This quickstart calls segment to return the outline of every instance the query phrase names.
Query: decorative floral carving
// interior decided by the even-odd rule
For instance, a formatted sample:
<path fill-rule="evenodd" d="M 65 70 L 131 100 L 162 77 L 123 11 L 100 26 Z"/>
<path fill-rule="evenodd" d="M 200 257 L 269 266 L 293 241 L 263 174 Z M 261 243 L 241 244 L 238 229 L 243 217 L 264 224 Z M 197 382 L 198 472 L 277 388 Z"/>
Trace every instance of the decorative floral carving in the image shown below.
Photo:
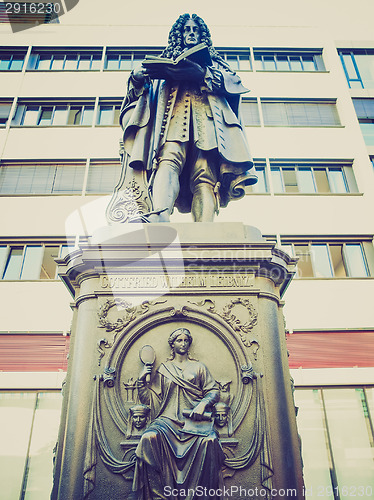
<path fill-rule="evenodd" d="M 138 316 L 144 314 L 149 311 L 150 307 L 157 304 L 162 303 L 167 301 L 144 301 L 139 305 L 133 306 L 128 302 L 122 299 L 117 298 L 115 299 L 107 299 L 105 303 L 99 308 L 98 316 L 99 320 L 99 328 L 105 328 L 106 332 L 110 333 L 114 332 L 112 341 L 109 341 L 105 338 L 100 339 L 97 343 L 97 350 L 99 353 L 98 365 L 101 366 L 101 361 L 105 354 L 104 348 L 108 349 L 113 347 L 117 334 L 130 324 Z M 112 322 L 108 320 L 108 314 L 110 310 L 114 306 L 122 308 L 124 312 L 123 316 Z"/>
<path fill-rule="evenodd" d="M 128 185 L 123 190 L 119 192 L 117 200 L 113 202 L 110 210 L 107 215 L 110 220 L 114 222 L 126 222 L 133 217 L 142 215 L 149 212 L 149 203 L 148 196 L 144 196 L 144 192 L 134 178 L 132 178 Z"/>
<path fill-rule="evenodd" d="M 243 344 L 247 347 L 252 347 L 254 358 L 256 361 L 257 357 L 257 352 L 259 348 L 259 344 L 256 338 L 250 335 L 255 325 L 257 325 L 258 318 L 258 314 L 253 304 L 246 298 L 237 298 L 230 301 L 230 303 L 223 307 L 222 311 L 216 310 L 215 302 L 210 299 L 206 299 L 195 304 L 199 306 L 205 306 L 209 312 L 219 315 L 222 318 L 239 334 Z M 236 307 L 241 307 L 245 308 L 248 314 L 248 320 L 243 322 L 233 313 Z"/>

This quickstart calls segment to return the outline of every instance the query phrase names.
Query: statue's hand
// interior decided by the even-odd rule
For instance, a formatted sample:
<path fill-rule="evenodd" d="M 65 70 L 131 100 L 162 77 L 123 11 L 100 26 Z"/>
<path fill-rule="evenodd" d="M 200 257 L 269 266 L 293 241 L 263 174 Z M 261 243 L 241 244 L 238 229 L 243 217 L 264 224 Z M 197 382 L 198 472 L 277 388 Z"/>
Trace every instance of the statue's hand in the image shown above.
<path fill-rule="evenodd" d="M 185 59 L 175 66 L 170 65 L 165 68 L 165 72 L 167 77 L 171 78 L 178 81 L 186 80 L 191 81 L 203 81 L 205 74 L 203 67 L 196 63 L 187 59 Z"/>
<path fill-rule="evenodd" d="M 202 420 L 202 416 L 204 413 L 206 409 L 207 404 L 205 402 L 201 401 L 191 412 L 190 414 L 190 418 L 194 420 Z"/>
<path fill-rule="evenodd" d="M 148 75 L 147 71 L 145 67 L 141 65 L 139 65 L 133 70 L 132 75 L 136 82 L 140 83 L 138 84 L 143 84 L 145 81 Z"/>
<path fill-rule="evenodd" d="M 143 382 L 147 381 L 147 376 L 149 381 L 149 379 L 152 371 L 153 364 L 151 363 L 147 363 L 143 365 L 143 369 L 140 374 L 138 378 L 138 380 Z"/>

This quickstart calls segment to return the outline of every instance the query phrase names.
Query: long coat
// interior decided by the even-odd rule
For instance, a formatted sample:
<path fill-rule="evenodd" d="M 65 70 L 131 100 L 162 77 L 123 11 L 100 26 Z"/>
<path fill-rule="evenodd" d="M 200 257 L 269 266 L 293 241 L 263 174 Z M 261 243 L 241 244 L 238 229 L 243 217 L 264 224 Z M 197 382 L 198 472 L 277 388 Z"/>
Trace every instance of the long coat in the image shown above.
<path fill-rule="evenodd" d="M 239 107 L 241 94 L 249 91 L 242 85 L 240 78 L 234 73 L 230 72 L 215 62 L 213 67 L 207 67 L 203 84 L 192 82 L 179 82 L 168 80 L 156 80 L 141 86 L 131 75 L 128 84 L 128 91 L 123 103 L 120 116 L 121 125 L 124 131 L 124 148 L 129 157 L 129 166 L 135 169 L 145 169 L 151 174 L 161 149 L 165 141 L 186 142 L 204 151 L 217 151 L 213 167 L 217 173 L 218 182 L 216 188 L 221 206 L 226 206 L 231 199 L 244 197 L 244 187 L 257 181 L 244 129 L 239 119 Z M 189 186 L 189 172 L 192 167 L 188 164 L 184 167 L 181 177 L 181 191 L 176 203 L 181 212 L 190 212 L 192 196 Z"/>

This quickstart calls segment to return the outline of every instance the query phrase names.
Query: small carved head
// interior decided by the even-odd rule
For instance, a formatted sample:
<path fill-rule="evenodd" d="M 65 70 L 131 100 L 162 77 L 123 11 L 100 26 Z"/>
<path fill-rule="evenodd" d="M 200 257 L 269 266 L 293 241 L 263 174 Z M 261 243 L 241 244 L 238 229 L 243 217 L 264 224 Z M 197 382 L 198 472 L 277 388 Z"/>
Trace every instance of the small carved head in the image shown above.
<path fill-rule="evenodd" d="M 145 427 L 150 411 L 150 407 L 146 405 L 142 404 L 138 404 L 129 408 L 130 418 L 132 422 L 134 427 L 138 430 L 139 430 Z"/>
<path fill-rule="evenodd" d="M 227 425 L 228 423 L 230 408 L 226 403 L 222 402 L 219 402 L 214 406 L 213 411 L 215 424 L 219 427 L 223 427 Z"/>

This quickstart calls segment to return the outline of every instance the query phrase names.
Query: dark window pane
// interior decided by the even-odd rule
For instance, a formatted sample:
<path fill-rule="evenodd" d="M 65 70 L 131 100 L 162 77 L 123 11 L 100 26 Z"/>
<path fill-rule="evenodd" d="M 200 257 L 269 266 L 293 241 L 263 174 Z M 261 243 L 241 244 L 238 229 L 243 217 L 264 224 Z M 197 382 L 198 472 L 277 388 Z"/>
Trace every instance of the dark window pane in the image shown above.
<path fill-rule="evenodd" d="M 243 101 L 242 103 L 241 112 L 243 120 L 245 126 L 258 126 L 260 125 L 260 121 L 259 112 L 257 101 L 253 102 L 249 101 Z"/>
<path fill-rule="evenodd" d="M 56 271 L 57 267 L 56 263 L 54 259 L 58 257 L 60 250 L 60 246 L 45 246 L 40 271 L 38 278 L 43 279 L 56 279 Z"/>
<path fill-rule="evenodd" d="M 82 120 L 82 125 L 92 125 L 93 116 L 94 114 L 94 106 L 85 106 L 84 108 Z"/>
<path fill-rule="evenodd" d="M 289 60 L 290 60 L 291 71 L 301 71 L 302 69 L 301 60 L 300 56 L 290 56 Z"/>
<path fill-rule="evenodd" d="M 343 255 L 343 245 L 341 244 L 331 244 L 330 247 L 330 251 L 333 269 L 334 269 L 334 274 L 336 278 L 342 277 L 346 277 L 347 275 Z"/>
<path fill-rule="evenodd" d="M 103 163 L 105 164 L 91 164 L 89 169 L 86 192 L 89 193 L 111 193 L 119 180 L 121 164 Z"/>
<path fill-rule="evenodd" d="M 316 188 L 314 182 L 313 174 L 311 168 L 299 168 L 298 171 L 298 181 L 300 192 L 305 193 L 314 193 L 316 192 Z"/>
<path fill-rule="evenodd" d="M 8 259 L 3 276 L 3 279 L 10 280 L 18 280 L 20 277 L 22 265 L 23 255 L 23 247 L 15 247 L 10 250 Z"/>
<path fill-rule="evenodd" d="M 39 59 L 37 63 L 36 69 L 41 70 L 49 70 L 51 65 L 51 58 L 52 56 L 47 54 L 43 54 L 39 56 Z"/>
<path fill-rule="evenodd" d="M 62 126 L 67 124 L 68 112 L 68 107 L 66 106 L 56 106 L 55 109 L 53 117 L 53 125 L 56 126 Z"/>
<path fill-rule="evenodd" d="M 96 70 L 100 69 L 102 57 L 101 54 L 94 54 L 92 59 L 91 66 L 91 70 Z"/>
<path fill-rule="evenodd" d="M 314 58 L 313 56 L 303 56 L 302 59 L 303 70 L 306 71 L 315 71 L 316 69 Z"/>
<path fill-rule="evenodd" d="M 263 65 L 262 56 L 260 55 L 255 55 L 254 57 L 255 63 L 255 67 L 257 70 L 261 70 L 263 69 Z"/>
<path fill-rule="evenodd" d="M 330 259 L 327 244 L 311 244 L 311 251 L 314 269 L 314 275 L 317 277 L 332 277 L 333 275 L 331 267 Z"/>
<path fill-rule="evenodd" d="M 348 192 L 348 189 L 345 181 L 344 174 L 342 170 L 338 168 L 333 168 L 329 169 L 328 174 L 330 184 L 330 188 L 333 193 L 344 193 Z"/>
<path fill-rule="evenodd" d="M 70 125 L 80 125 L 81 121 L 82 113 L 82 106 L 72 106 L 69 111 L 68 120 L 67 124 Z"/>
<path fill-rule="evenodd" d="M 299 191 L 297 183 L 296 173 L 295 169 L 287 168 L 283 168 L 282 170 L 285 189 L 286 192 L 289 193 L 297 192 Z"/>
<path fill-rule="evenodd" d="M 321 193 L 326 193 L 330 192 L 330 189 L 327 174 L 326 169 L 315 169 L 314 172 L 318 192 Z"/>
<path fill-rule="evenodd" d="M 25 249 L 23 265 L 21 275 L 21 279 L 26 280 L 36 280 L 40 278 L 40 272 L 43 254 L 43 246 L 31 246 L 27 245 Z"/>
<path fill-rule="evenodd" d="M 78 60 L 78 55 L 76 54 L 68 54 L 66 57 L 66 59 L 64 69 L 67 70 L 77 70 Z"/>
<path fill-rule="evenodd" d="M 119 55 L 109 54 L 108 53 L 106 60 L 106 64 L 105 69 L 110 70 L 118 70 L 119 68 Z"/>
<path fill-rule="evenodd" d="M 289 71 L 290 69 L 288 58 L 287 56 L 283 55 L 277 55 L 276 62 L 277 70 L 280 71 Z"/>
<path fill-rule="evenodd" d="M 10 65 L 10 60 L 11 56 L 2 55 L 0 59 L 0 70 L 8 70 Z"/>
<path fill-rule="evenodd" d="M 302 278 L 309 277 L 313 277 L 313 269 L 312 265 L 310 249 L 308 244 L 295 244 L 294 247 L 295 251 L 295 255 L 299 258 L 297 265 L 297 273 L 298 277 Z"/>
<path fill-rule="evenodd" d="M 13 58 L 10 65 L 10 70 L 17 71 L 21 71 L 23 66 L 24 58 L 24 56 L 13 56 Z"/>
<path fill-rule="evenodd" d="M 280 193 L 284 192 L 284 190 L 282 178 L 281 171 L 279 168 L 275 167 L 271 169 L 271 175 L 272 179 L 273 189 L 275 193 Z"/>
<path fill-rule="evenodd" d="M 119 69 L 125 71 L 130 71 L 132 68 L 132 63 L 131 56 L 130 54 L 126 55 L 127 54 L 122 54 L 121 56 L 120 54 L 119 67 Z M 117 70 L 118 68 L 118 67 L 116 68 Z"/>
<path fill-rule="evenodd" d="M 61 70 L 63 69 L 65 56 L 63 55 L 54 55 L 52 59 L 52 64 L 51 69 L 54 70 Z"/>
<path fill-rule="evenodd" d="M 22 123 L 23 126 L 33 126 L 37 125 L 39 113 L 39 109 L 40 110 L 39 106 L 27 106 L 25 112 Z"/>
<path fill-rule="evenodd" d="M 39 119 L 39 121 L 38 125 L 46 126 L 51 125 L 52 114 L 53 112 L 53 107 L 42 107 Z"/>
<path fill-rule="evenodd" d="M 231 68 L 231 69 L 235 70 L 239 70 L 240 68 L 239 64 L 238 57 L 237 55 L 227 55 L 227 61 Z"/>
<path fill-rule="evenodd" d="M 98 123 L 100 125 L 112 125 L 114 116 L 113 110 L 113 106 L 111 105 L 101 105 L 99 110 Z"/>
<path fill-rule="evenodd" d="M 58 193 L 80 193 L 82 192 L 85 169 L 85 165 L 60 165 L 56 167 L 56 173 L 53 184 L 51 192 L 55 194 Z"/>
<path fill-rule="evenodd" d="M 275 56 L 271 55 L 272 56 L 263 56 L 263 65 L 265 70 L 270 70 L 274 71 L 276 69 L 275 62 Z"/>
<path fill-rule="evenodd" d="M 350 277 L 368 277 L 368 272 L 366 266 L 363 252 L 361 244 L 346 244 L 345 249 L 345 253 Z"/>
<path fill-rule="evenodd" d="M 78 67 L 79 70 L 90 70 L 91 66 L 91 56 L 89 55 L 81 55 L 79 60 Z"/>

